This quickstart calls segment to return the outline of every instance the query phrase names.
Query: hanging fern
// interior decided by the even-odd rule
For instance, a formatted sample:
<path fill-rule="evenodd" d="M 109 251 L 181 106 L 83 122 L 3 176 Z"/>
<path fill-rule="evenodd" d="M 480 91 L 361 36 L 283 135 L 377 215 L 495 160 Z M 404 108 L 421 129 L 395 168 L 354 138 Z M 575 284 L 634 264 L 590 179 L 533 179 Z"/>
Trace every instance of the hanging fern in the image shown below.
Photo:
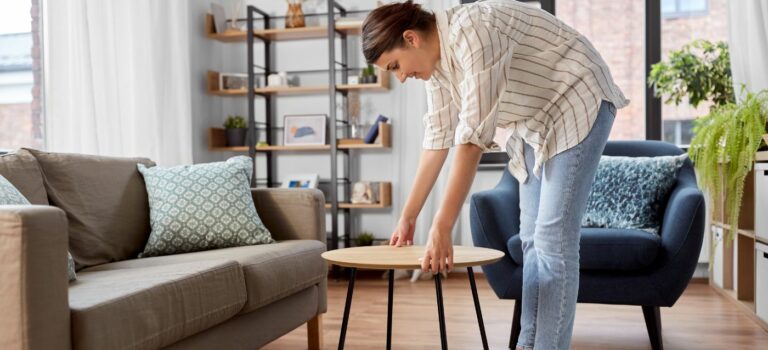
<path fill-rule="evenodd" d="M 725 203 L 725 209 L 727 213 L 726 221 L 731 225 L 726 238 L 727 242 L 733 241 L 738 228 L 738 222 L 744 187 L 744 180 L 752 168 L 755 153 L 762 143 L 762 136 L 766 131 L 766 122 L 768 118 L 768 89 L 757 93 L 746 93 L 744 99 L 738 103 L 728 103 L 713 107 L 709 114 L 695 121 L 694 131 L 695 135 L 689 149 L 689 153 L 699 173 L 699 182 L 703 189 L 712 195 L 714 201 L 721 202 L 723 193 L 728 193 Z"/>

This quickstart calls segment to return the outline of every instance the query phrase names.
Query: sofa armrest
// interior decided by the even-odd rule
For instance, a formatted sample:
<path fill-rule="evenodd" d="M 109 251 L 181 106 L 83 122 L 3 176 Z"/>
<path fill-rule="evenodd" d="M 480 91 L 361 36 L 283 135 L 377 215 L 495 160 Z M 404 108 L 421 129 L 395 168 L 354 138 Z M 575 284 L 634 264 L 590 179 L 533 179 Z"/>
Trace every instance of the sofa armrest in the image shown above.
<path fill-rule="evenodd" d="M 21 206 L 0 206 L 0 310 L 4 310 L 0 318 L 0 349 L 32 350 L 37 349 L 70 349 L 70 313 L 68 303 L 68 284 L 67 263 L 68 235 L 66 214 L 60 209 L 51 206 L 31 205 Z"/>
<path fill-rule="evenodd" d="M 252 195 L 257 211 L 261 219 L 269 230 L 275 240 L 310 239 L 326 242 L 326 233 L 325 220 L 326 216 L 324 196 L 321 191 L 314 189 L 257 188 L 253 188 Z"/>

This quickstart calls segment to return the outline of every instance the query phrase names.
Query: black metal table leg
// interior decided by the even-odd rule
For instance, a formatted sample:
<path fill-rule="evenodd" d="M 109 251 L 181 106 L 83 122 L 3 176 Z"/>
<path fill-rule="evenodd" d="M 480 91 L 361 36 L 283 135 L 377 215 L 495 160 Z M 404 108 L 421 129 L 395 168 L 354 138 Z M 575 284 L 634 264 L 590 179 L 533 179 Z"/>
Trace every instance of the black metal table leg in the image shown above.
<path fill-rule="evenodd" d="M 437 298 L 438 313 L 440 330 L 441 338 L 441 346 L 443 350 L 447 350 L 447 342 L 444 311 L 441 281 L 441 274 L 439 273 L 435 275 L 436 298 Z"/>
<path fill-rule="evenodd" d="M 467 267 L 468 271 L 469 279 L 473 297 L 474 304 L 478 321 L 479 328 L 481 336 L 483 347 L 484 350 L 488 350 L 489 349 L 486 336 L 482 314 L 477 291 L 476 284 L 472 267 Z"/>
<path fill-rule="evenodd" d="M 388 303 L 387 326 L 387 330 L 386 349 L 389 350 L 391 349 L 392 320 L 393 316 L 393 298 L 394 276 L 394 270 L 390 269 L 389 271 L 389 275 L 388 279 L 389 283 L 388 288 Z"/>
<path fill-rule="evenodd" d="M 344 348 L 345 337 L 348 323 L 349 315 L 354 287 L 357 269 L 352 267 L 350 271 L 350 276 L 347 294 L 341 330 L 338 348 L 340 350 Z"/>

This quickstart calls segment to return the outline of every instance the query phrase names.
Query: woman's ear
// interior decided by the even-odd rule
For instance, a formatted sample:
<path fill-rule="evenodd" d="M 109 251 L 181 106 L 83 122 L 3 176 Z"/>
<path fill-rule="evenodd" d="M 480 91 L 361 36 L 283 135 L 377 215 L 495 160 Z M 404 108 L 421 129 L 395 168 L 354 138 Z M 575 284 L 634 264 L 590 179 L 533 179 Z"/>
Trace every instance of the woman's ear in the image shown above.
<path fill-rule="evenodd" d="M 421 39 L 419 35 L 416 31 L 410 29 L 403 32 L 403 38 L 406 44 L 410 47 L 415 48 L 419 48 L 421 44 Z"/>

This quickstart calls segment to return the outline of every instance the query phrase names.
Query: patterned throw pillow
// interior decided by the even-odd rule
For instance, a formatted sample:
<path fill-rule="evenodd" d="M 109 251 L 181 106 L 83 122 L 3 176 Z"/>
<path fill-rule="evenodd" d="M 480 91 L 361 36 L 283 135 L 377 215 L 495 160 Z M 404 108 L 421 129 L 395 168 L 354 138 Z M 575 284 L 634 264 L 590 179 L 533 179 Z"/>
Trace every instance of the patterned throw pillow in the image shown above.
<path fill-rule="evenodd" d="M 17 189 L 14 185 L 9 182 L 6 178 L 0 175 L 0 205 L 29 205 L 30 203 Z"/>
<path fill-rule="evenodd" d="M 672 189 L 676 182 L 677 173 L 687 158 L 687 153 L 677 156 L 641 157 L 625 157 L 603 156 L 599 163 L 594 183 L 587 201 L 587 206 L 582 222 L 583 227 L 604 227 L 646 230 L 651 233 L 658 233 L 662 215 L 661 208 L 664 200 Z"/>
<path fill-rule="evenodd" d="M 151 234 L 140 258 L 239 246 L 261 244 L 274 242 L 269 231 L 263 224 L 256 211 L 249 184 L 252 171 L 252 160 L 245 156 L 237 156 L 222 162 L 180 166 L 168 168 L 154 167 L 150 168 L 138 163 L 138 168 L 144 178 L 149 199 Z"/>
<path fill-rule="evenodd" d="M 6 178 L 0 175 L 0 205 L 29 205 L 30 203 Z M 76 273 L 73 259 L 70 253 L 67 251 L 68 261 L 68 278 L 70 282 L 76 280 Z"/>

